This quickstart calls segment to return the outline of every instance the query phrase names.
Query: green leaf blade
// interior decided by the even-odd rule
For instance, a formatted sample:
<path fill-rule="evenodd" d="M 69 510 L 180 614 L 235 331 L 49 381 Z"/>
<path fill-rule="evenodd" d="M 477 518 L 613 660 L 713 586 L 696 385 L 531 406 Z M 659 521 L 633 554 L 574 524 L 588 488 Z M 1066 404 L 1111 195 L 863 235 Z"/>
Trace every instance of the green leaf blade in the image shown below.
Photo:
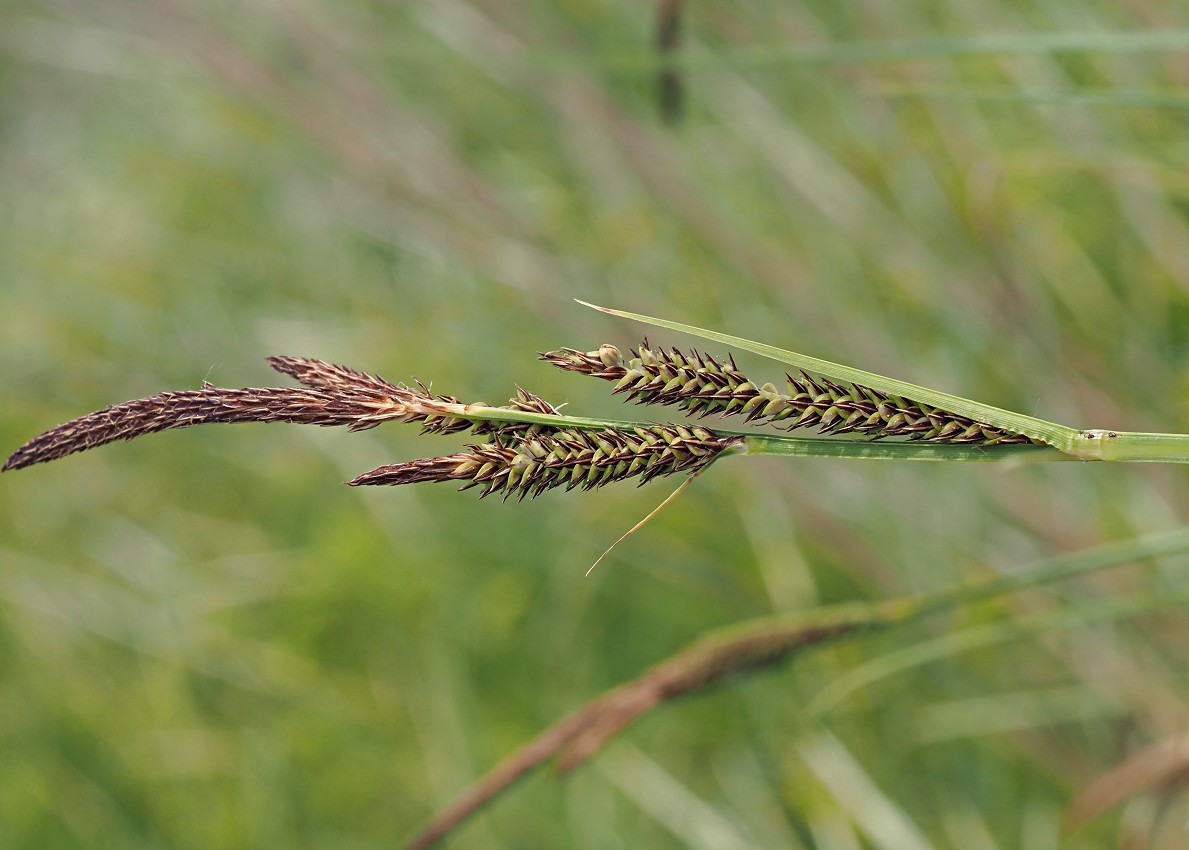
<path fill-rule="evenodd" d="M 934 406 L 963 417 L 1035 439 L 1062 451 L 1069 451 L 1075 444 L 1079 433 L 1076 429 L 873 373 L 794 352 L 751 340 L 669 320 L 603 307 L 578 300 L 581 304 L 608 314 L 688 334 L 754 353 L 793 367 L 822 375 L 838 382 L 866 386 L 887 394 Z"/>

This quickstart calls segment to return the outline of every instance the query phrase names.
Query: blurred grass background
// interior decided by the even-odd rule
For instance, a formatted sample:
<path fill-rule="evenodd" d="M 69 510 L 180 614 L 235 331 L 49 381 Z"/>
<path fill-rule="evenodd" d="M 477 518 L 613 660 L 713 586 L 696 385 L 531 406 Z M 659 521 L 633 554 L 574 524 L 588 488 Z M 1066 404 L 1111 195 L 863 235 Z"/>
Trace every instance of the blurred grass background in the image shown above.
<path fill-rule="evenodd" d="M 497 404 L 519 383 L 579 414 L 624 415 L 602 386 L 533 362 L 540 349 L 638 343 L 642 328 L 574 306 L 575 297 L 727 331 L 1074 425 L 1174 431 L 1189 429 L 1189 52 L 1189 11 L 1155 0 L 1099 6 L 1062 1 L 688 3 L 683 12 L 686 112 L 675 128 L 657 117 L 654 7 L 626 2 L 202 3 L 4 2 L 0 30 L 0 436 L 7 452 L 53 423 L 165 388 L 275 384 L 263 358 L 275 352 L 323 358 Z M 5 476 L 0 484 L 0 839 L 2 847 L 387 848 L 536 730 L 720 624 L 826 602 L 918 592 L 1064 551 L 1178 525 L 1189 504 L 1181 468 L 1066 464 L 1034 469 L 832 461 L 730 460 L 583 579 L 594 557 L 670 492 L 669 482 L 502 505 L 438 486 L 358 492 L 337 483 L 378 464 L 451 450 L 455 442 L 392 426 L 365 433 L 247 425 L 167 434 Z M 1186 563 L 1171 560 L 1031 593 L 832 650 L 656 711 L 573 777 L 532 777 L 455 835 L 452 847 L 1009 848 L 1183 847 L 1189 804 L 1177 787 L 1136 798 L 1085 828 L 1063 832 L 1062 809 L 1104 770 L 1189 726 L 1189 622 L 1180 610 L 1081 625 L 1081 607 L 1120 595 L 1159 600 L 1186 588 Z M 824 687 L 860 664 L 961 629 L 1065 609 L 1070 627 L 943 657 L 867 686 L 812 721 L 801 711 Z M 742 365 L 775 380 L 778 371 L 745 356 Z"/>

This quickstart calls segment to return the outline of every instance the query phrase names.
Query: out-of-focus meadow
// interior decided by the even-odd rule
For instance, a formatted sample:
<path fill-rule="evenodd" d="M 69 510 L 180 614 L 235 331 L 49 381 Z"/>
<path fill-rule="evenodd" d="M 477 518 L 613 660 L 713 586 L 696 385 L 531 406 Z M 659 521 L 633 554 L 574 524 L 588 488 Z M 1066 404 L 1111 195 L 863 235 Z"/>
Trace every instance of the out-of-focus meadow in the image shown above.
<path fill-rule="evenodd" d="M 0 32 L 0 436 L 4 454 L 46 427 L 117 401 L 201 384 L 275 386 L 267 354 L 316 356 L 494 405 L 521 384 L 578 415 L 669 417 L 669 412 L 622 408 L 601 384 L 536 363 L 538 350 L 638 343 L 644 328 L 578 307 L 573 297 L 727 331 L 1070 424 L 1163 432 L 1189 429 L 1189 13 L 1174 3 L 849 2 L 689 4 L 683 8 L 684 114 L 670 127 L 657 114 L 654 7 L 630 2 L 202 3 L 6 2 Z M 0 477 L 0 843 L 5 847 L 388 848 L 534 732 L 719 625 L 830 602 L 918 593 L 1076 549 L 1178 526 L 1189 509 L 1189 481 L 1180 467 L 1074 464 L 1033 467 L 756 458 L 724 461 L 584 579 L 597 554 L 671 492 L 674 481 L 502 503 L 440 485 L 359 491 L 338 483 L 382 463 L 452 451 L 460 442 L 393 425 L 366 432 L 251 424 L 162 434 Z M 658 709 L 570 777 L 536 774 L 451 838 L 457 848 L 930 848 L 1183 847 L 1189 803 L 1174 783 L 1158 783 L 1076 830 L 1063 820 L 1071 799 L 1104 773 L 1189 727 L 1189 613 L 1160 603 L 1189 587 L 1184 556 L 1010 597 L 843 645 Z M 857 670 L 888 672 L 808 715 L 822 689 Z M 1082 612 L 1122 598 L 1152 611 L 1089 622 Z M 774 366 L 743 356 L 740 365 L 775 381 Z M 961 636 L 989 624 L 995 639 L 962 643 Z M 1012 627 L 1050 613 L 1043 630 Z M 652 332 L 652 344 L 694 342 Z"/>

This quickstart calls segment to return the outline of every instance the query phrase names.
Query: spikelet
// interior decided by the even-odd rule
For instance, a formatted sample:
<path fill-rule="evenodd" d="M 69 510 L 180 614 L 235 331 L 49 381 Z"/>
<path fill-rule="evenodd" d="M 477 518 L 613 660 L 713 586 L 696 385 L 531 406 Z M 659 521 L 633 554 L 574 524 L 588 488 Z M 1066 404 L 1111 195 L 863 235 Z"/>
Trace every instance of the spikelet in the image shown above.
<path fill-rule="evenodd" d="M 743 443 L 740 438 L 722 438 L 706 427 L 673 424 L 595 431 L 561 429 L 546 433 L 504 432 L 488 443 L 469 446 L 466 451 L 443 457 L 425 458 L 381 467 L 347 482 L 352 485 L 395 485 L 435 481 L 462 481 L 462 489 L 483 486 L 482 498 L 497 492 L 522 499 L 556 487 L 590 489 L 630 478 L 640 478 L 640 484 L 678 472 L 697 473 L 725 451 Z"/>
<path fill-rule="evenodd" d="M 542 360 L 558 367 L 615 382 L 614 393 L 625 393 L 639 404 L 676 405 L 696 414 L 742 415 L 747 422 L 780 424 L 788 430 L 815 427 L 819 434 L 861 433 L 874 439 L 896 437 L 934 442 L 987 445 L 1035 442 L 1029 438 L 937 408 L 855 384 L 847 386 L 802 372 L 799 378 L 788 375 L 789 394 L 780 392 L 771 382 L 759 386 L 740 371 L 730 355 L 724 362 L 695 350 L 684 353 L 679 350 L 648 349 L 646 341 L 626 359 L 614 345 L 606 344 L 589 353 L 567 347 L 539 355 Z"/>

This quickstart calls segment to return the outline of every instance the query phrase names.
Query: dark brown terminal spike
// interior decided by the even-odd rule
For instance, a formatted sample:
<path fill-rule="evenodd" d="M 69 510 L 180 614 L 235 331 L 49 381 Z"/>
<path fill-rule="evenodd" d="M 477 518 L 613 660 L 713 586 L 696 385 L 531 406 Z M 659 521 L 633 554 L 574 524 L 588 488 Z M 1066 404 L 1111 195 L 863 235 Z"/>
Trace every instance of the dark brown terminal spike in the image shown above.
<path fill-rule="evenodd" d="M 473 427 L 482 434 L 549 431 L 549 426 L 520 423 L 495 423 L 467 417 L 466 407 L 450 396 L 434 395 L 423 383 L 409 388 L 360 371 L 310 358 L 270 357 L 270 366 L 304 384 L 305 388 L 223 388 L 204 382 L 200 389 L 162 393 L 118 404 L 56 426 L 24 444 L 5 461 L 2 471 L 18 469 L 110 443 L 167 430 L 214 423 L 285 422 L 328 426 L 345 425 L 351 430 L 369 429 L 387 420 L 421 424 L 423 432 L 450 433 Z M 509 408 L 542 413 L 556 413 L 556 409 L 538 397 L 520 388 Z"/>
<path fill-rule="evenodd" d="M 593 352 L 564 348 L 542 354 L 541 359 L 558 367 L 615 382 L 614 393 L 625 393 L 639 404 L 676 405 L 698 415 L 742 415 L 746 421 L 758 424 L 777 424 L 787 429 L 816 428 L 819 434 L 859 433 L 875 439 L 894 437 L 934 442 L 987 445 L 1036 442 L 1030 438 L 947 411 L 852 383 L 849 387 L 803 372 L 800 377 L 787 376 L 789 393 L 783 393 L 770 383 L 759 385 L 740 371 L 730 355 L 724 361 L 697 351 L 650 349 L 646 341 L 626 358 L 617 347 L 606 343 Z"/>
<path fill-rule="evenodd" d="M 377 408 L 355 399 L 344 399 L 320 390 L 280 388 L 227 389 L 207 384 L 201 390 L 168 392 L 115 405 L 62 424 L 30 440 L 9 457 L 2 469 L 7 471 L 59 458 L 116 441 L 124 441 L 165 430 L 211 423 L 261 422 L 290 422 L 320 425 L 350 425 L 370 420 L 379 414 Z"/>

